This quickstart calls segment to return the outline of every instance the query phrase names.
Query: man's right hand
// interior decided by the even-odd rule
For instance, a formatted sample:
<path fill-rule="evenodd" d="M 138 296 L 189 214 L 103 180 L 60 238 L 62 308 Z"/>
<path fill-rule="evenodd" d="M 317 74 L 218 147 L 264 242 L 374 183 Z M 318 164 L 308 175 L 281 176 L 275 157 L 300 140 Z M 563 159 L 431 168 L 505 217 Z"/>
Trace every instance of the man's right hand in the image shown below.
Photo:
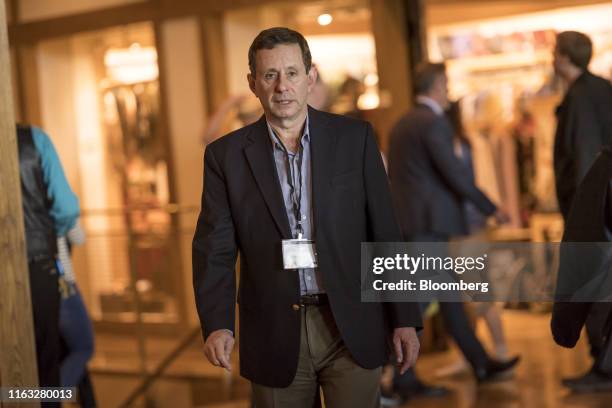
<path fill-rule="evenodd" d="M 231 372 L 232 369 L 230 361 L 231 353 L 233 349 L 235 340 L 230 330 L 225 329 L 221 329 L 213 332 L 209 335 L 205 342 L 204 349 L 204 353 L 209 361 L 215 366 L 222 367 Z"/>

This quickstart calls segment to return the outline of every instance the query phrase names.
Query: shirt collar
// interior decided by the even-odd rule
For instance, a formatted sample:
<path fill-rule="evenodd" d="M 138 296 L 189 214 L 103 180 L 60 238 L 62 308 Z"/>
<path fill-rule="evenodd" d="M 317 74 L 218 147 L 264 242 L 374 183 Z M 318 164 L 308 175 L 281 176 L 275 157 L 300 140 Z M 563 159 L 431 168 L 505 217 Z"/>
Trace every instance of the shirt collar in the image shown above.
<path fill-rule="evenodd" d="M 433 110 L 435 114 L 440 116 L 444 114 L 444 110 L 443 109 L 436 101 L 429 97 L 424 95 L 418 95 L 416 98 L 417 102 L 427 106 Z"/>
<path fill-rule="evenodd" d="M 283 149 L 282 143 L 270 124 L 266 118 L 266 122 L 268 129 L 269 135 L 274 147 Z M 307 112 L 304 128 L 300 142 L 302 147 L 306 144 L 310 142 L 309 123 L 309 116 Z"/>

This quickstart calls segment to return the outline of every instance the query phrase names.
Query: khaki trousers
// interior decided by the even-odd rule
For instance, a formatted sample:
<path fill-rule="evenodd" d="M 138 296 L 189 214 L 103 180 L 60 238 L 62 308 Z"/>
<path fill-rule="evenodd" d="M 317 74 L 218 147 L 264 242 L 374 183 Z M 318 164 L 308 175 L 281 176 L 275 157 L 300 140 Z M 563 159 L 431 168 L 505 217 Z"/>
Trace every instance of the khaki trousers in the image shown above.
<path fill-rule="evenodd" d="M 319 387 L 321 388 L 326 408 L 378 408 L 380 404 L 380 386 L 381 368 L 371 369 L 364 369 L 355 362 L 343 342 L 333 319 L 332 313 L 328 305 L 318 306 L 308 305 L 301 307 L 301 339 L 299 359 L 296 375 L 292 383 L 287 388 L 272 388 L 252 383 L 253 398 L 256 408 L 311 408 L 320 406 Z"/>

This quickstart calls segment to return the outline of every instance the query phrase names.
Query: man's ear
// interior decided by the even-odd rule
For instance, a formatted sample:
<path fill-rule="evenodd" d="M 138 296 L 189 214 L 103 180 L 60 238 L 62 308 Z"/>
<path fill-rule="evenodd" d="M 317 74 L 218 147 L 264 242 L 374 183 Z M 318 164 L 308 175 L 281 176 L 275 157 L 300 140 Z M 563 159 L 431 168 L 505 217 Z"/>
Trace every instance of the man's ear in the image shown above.
<path fill-rule="evenodd" d="M 310 92 L 315 84 L 316 84 L 318 76 L 318 72 L 316 66 L 312 65 L 308 73 L 307 72 L 308 80 L 308 91 Z"/>
<path fill-rule="evenodd" d="M 257 96 L 255 92 L 255 80 L 254 76 L 250 73 L 247 74 L 247 79 L 249 86 L 250 89 L 255 96 Z"/>

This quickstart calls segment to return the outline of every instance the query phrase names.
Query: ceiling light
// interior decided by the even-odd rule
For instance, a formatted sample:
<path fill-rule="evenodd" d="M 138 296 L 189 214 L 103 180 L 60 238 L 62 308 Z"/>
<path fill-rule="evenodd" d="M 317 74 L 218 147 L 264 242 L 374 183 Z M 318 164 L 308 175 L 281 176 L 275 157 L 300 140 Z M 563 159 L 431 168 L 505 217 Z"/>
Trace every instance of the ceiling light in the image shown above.
<path fill-rule="evenodd" d="M 364 85 L 368 86 L 366 87 L 371 87 L 377 85 L 379 80 L 378 75 L 375 73 L 370 73 L 366 75 L 364 79 Z"/>
<path fill-rule="evenodd" d="M 319 15 L 317 20 L 320 25 L 322 26 L 326 26 L 330 24 L 333 20 L 333 17 L 329 14 L 326 13 L 324 14 Z"/>
<path fill-rule="evenodd" d="M 134 43 L 128 48 L 111 48 L 105 53 L 104 62 L 109 78 L 117 82 L 125 84 L 131 84 L 150 81 L 157 79 L 158 75 L 157 56 L 155 47 L 142 47 L 139 43 Z"/>
<path fill-rule="evenodd" d="M 380 98 L 378 94 L 375 90 L 369 90 L 364 93 L 360 95 L 357 102 L 357 106 L 359 110 L 370 110 L 378 108 L 380 104 Z"/>

